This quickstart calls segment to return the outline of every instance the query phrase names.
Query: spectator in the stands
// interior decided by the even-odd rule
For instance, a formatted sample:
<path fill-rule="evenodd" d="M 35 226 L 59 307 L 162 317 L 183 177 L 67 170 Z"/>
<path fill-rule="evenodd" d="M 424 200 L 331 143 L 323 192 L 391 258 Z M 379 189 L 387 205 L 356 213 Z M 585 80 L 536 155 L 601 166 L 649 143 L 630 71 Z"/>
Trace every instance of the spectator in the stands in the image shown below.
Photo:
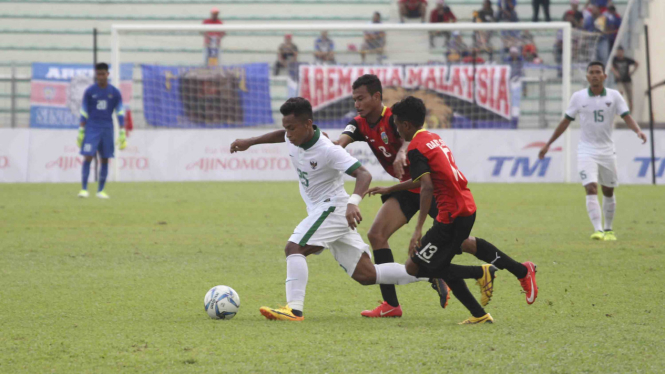
<path fill-rule="evenodd" d="M 314 55 L 317 62 L 322 63 L 335 63 L 334 48 L 334 42 L 328 36 L 328 31 L 322 31 L 320 37 L 315 40 L 314 47 Z"/>
<path fill-rule="evenodd" d="M 517 0 L 498 0 L 498 8 L 496 18 L 499 22 L 518 22 L 519 20 L 515 9 Z"/>
<path fill-rule="evenodd" d="M 444 0 L 437 0 L 436 7 L 430 14 L 430 23 L 453 23 L 457 21 L 456 17 L 448 6 L 446 5 Z M 430 43 L 430 47 L 434 49 L 434 38 L 438 36 L 442 36 L 446 38 L 445 39 L 444 46 L 448 43 L 451 35 L 449 31 L 430 31 L 429 35 Z"/>
<path fill-rule="evenodd" d="M 446 56 L 449 63 L 457 63 L 461 61 L 468 53 L 468 47 L 464 41 L 459 31 L 454 31 L 448 45 Z"/>
<path fill-rule="evenodd" d="M 480 51 L 477 47 L 473 47 L 470 54 L 463 58 L 462 62 L 468 64 L 484 64 L 485 60 L 481 57 L 480 56 Z"/>
<path fill-rule="evenodd" d="M 523 47 L 522 52 L 523 57 L 524 61 L 529 63 L 536 64 L 542 64 L 542 60 L 538 55 L 536 46 L 533 44 L 528 44 Z"/>
<path fill-rule="evenodd" d="M 631 77 L 639 67 L 638 62 L 630 58 L 625 56 L 623 48 L 619 46 L 616 51 L 616 55 L 613 60 L 611 69 L 616 79 L 619 90 L 625 97 L 628 103 L 629 108 L 632 112 L 633 106 L 633 90 Z M 634 69 L 629 69 L 632 64 Z"/>
<path fill-rule="evenodd" d="M 558 71 L 558 75 L 560 78 L 562 72 L 560 66 L 562 62 L 563 42 L 563 30 L 557 30 L 556 39 L 554 47 L 555 60 L 559 66 Z M 565 12 L 563 21 L 567 22 L 571 22 L 571 26 L 575 27 L 576 22 L 574 16 L 574 14 L 570 12 Z M 578 42 L 576 38 L 573 37 L 572 40 L 573 45 L 571 49 L 574 52 L 579 50 L 576 47 Z M 580 56 L 572 56 L 575 58 Z"/>
<path fill-rule="evenodd" d="M 550 4 L 550 0 L 532 0 L 533 14 L 532 22 L 538 22 L 539 20 L 539 9 L 542 5 L 545 18 L 545 21 L 549 22 L 551 21 L 550 14 L 550 10 L 549 8 Z"/>
<path fill-rule="evenodd" d="M 362 62 L 365 63 L 366 55 L 368 53 L 375 53 L 379 56 L 377 58 L 379 63 L 381 63 L 384 57 L 383 55 L 384 49 L 386 42 L 386 35 L 385 31 L 374 30 L 370 31 L 364 31 L 364 42 L 361 47 L 361 51 L 360 51 Z M 371 24 L 381 24 L 381 15 L 379 12 L 375 12 L 372 19 Z"/>
<path fill-rule="evenodd" d="M 403 23 L 405 22 L 405 17 L 411 19 L 420 18 L 424 24 L 426 18 L 427 0 L 399 0 L 398 5 L 400 17 L 400 22 Z"/>
<path fill-rule="evenodd" d="M 208 66 L 218 66 L 221 62 L 221 39 L 224 37 L 225 33 L 221 31 L 204 32 L 204 64 Z M 210 19 L 205 19 L 202 23 L 206 25 L 221 25 L 222 23 L 221 19 L 219 19 L 219 8 L 211 8 Z"/>
<path fill-rule="evenodd" d="M 474 31 L 474 46 L 480 49 L 481 52 L 488 53 L 491 60 L 492 53 L 491 38 L 493 34 L 491 31 Z M 473 22 L 478 23 L 492 23 L 496 21 L 490 0 L 484 0 L 482 9 L 473 12 Z"/>
<path fill-rule="evenodd" d="M 294 70 L 297 70 L 298 48 L 293 42 L 291 34 L 285 34 L 283 43 L 279 45 L 278 50 L 277 57 L 278 59 L 275 64 L 274 73 L 275 75 L 279 75 L 280 69 L 286 68 L 289 74 L 293 74 Z"/>
<path fill-rule="evenodd" d="M 591 16 L 585 18 L 583 27 L 586 31 L 600 34 L 598 40 L 595 59 L 604 63 L 607 62 L 609 55 L 609 38 L 606 31 L 607 21 L 605 17 L 600 12 L 599 7 L 592 5 L 587 9 L 589 9 Z"/>
<path fill-rule="evenodd" d="M 523 59 L 521 55 L 518 47 L 514 46 L 509 49 L 509 56 L 505 59 L 505 63 L 511 66 L 511 79 L 521 77 L 523 76 Z"/>
<path fill-rule="evenodd" d="M 592 5 L 598 7 L 601 13 L 605 12 L 610 5 L 613 5 L 612 0 L 587 0 L 586 5 L 585 3 L 585 8 L 587 8 Z"/>
<path fill-rule="evenodd" d="M 563 20 L 566 21 L 566 16 L 570 14 L 573 18 L 573 28 L 581 28 L 583 23 L 584 15 L 579 9 L 579 0 L 570 0 L 570 8 L 565 12 L 563 16 Z"/>
<path fill-rule="evenodd" d="M 607 26 L 606 30 L 608 34 L 609 38 L 609 49 L 611 50 L 616 40 L 617 34 L 622 22 L 622 18 L 620 14 L 616 11 L 616 7 L 614 5 L 610 5 L 607 11 L 603 14 L 606 18 Z"/>

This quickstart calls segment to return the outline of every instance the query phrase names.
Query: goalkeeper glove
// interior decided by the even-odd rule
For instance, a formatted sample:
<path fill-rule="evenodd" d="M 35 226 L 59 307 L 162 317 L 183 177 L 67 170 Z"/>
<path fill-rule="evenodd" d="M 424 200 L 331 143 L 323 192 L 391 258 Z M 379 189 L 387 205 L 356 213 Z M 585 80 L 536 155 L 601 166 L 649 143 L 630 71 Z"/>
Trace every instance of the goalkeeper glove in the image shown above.
<path fill-rule="evenodd" d="M 119 143 L 119 148 L 120 150 L 124 150 L 127 146 L 126 134 L 126 130 L 123 128 L 121 129 L 120 129 L 118 141 Z"/>
<path fill-rule="evenodd" d="M 84 139 L 85 129 L 84 127 L 79 127 L 79 129 L 77 139 L 77 144 L 79 148 L 82 146 L 82 143 Z"/>

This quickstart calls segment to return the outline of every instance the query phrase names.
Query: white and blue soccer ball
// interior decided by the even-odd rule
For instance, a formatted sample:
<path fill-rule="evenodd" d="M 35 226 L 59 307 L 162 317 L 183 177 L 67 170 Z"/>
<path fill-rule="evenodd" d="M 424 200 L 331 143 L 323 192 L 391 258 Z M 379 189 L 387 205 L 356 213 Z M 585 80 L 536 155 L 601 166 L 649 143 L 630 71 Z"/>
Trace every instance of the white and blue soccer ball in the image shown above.
<path fill-rule="evenodd" d="M 206 294 L 204 300 L 204 306 L 207 313 L 212 319 L 219 319 L 228 320 L 233 318 L 238 312 L 240 304 L 240 299 L 238 293 L 230 287 L 222 285 L 218 285 L 209 290 Z"/>

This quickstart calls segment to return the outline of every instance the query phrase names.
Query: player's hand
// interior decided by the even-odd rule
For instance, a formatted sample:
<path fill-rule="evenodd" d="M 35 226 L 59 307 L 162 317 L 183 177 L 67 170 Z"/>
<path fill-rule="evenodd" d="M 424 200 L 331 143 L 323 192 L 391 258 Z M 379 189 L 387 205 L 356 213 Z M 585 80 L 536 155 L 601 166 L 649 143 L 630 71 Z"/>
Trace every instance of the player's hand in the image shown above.
<path fill-rule="evenodd" d="M 421 245 L 422 232 L 421 229 L 416 228 L 416 230 L 413 235 L 410 242 L 409 249 L 409 257 L 413 257 L 415 255 L 416 251 Z"/>
<path fill-rule="evenodd" d="M 231 144 L 230 148 L 230 152 L 233 153 L 244 151 L 248 149 L 252 145 L 250 140 L 246 139 L 237 139 Z"/>
<path fill-rule="evenodd" d="M 383 195 L 387 194 L 390 192 L 388 187 L 375 187 L 371 188 L 363 194 L 363 198 L 368 195 L 371 196 L 378 195 L 376 194 Z"/>
<path fill-rule="evenodd" d="M 541 148 L 538 155 L 539 159 L 543 159 L 545 156 L 549 149 L 549 145 L 546 144 L 546 145 Z"/>
<path fill-rule="evenodd" d="M 354 204 L 347 204 L 346 216 L 347 222 L 349 226 L 351 229 L 355 229 L 362 220 L 362 217 L 358 206 Z"/>
<path fill-rule="evenodd" d="M 647 137 L 642 131 L 638 131 L 637 136 L 642 140 L 642 144 L 645 144 L 647 141 Z"/>
<path fill-rule="evenodd" d="M 77 137 L 77 144 L 79 148 L 81 148 L 83 140 L 84 140 L 85 128 L 83 127 L 79 127 L 79 129 Z"/>
<path fill-rule="evenodd" d="M 393 164 L 393 167 L 396 175 L 398 179 L 401 179 L 404 173 L 404 169 L 407 165 L 407 157 L 405 152 L 401 151 L 399 151 L 396 156 L 396 158 Z"/>
<path fill-rule="evenodd" d="M 118 141 L 119 145 L 119 150 L 124 150 L 127 146 L 126 134 L 126 130 L 123 128 L 124 129 L 120 129 Z"/>

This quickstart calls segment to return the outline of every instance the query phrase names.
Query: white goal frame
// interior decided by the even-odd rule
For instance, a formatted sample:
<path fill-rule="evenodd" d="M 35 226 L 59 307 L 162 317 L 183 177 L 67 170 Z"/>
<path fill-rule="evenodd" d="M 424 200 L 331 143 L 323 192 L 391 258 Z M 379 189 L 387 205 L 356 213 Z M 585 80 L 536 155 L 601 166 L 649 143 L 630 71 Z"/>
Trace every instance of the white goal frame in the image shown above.
<path fill-rule="evenodd" d="M 476 31 L 480 30 L 489 31 L 520 30 L 563 30 L 562 47 L 562 83 L 561 87 L 562 103 L 562 119 L 571 93 L 572 35 L 572 28 L 569 22 L 504 22 L 500 23 L 440 23 L 394 24 L 388 23 L 376 24 L 354 23 L 286 24 L 256 24 L 234 25 L 172 24 L 111 24 L 111 62 L 112 84 L 119 88 L 120 82 L 120 54 L 121 34 L 126 32 L 139 31 L 188 31 L 192 32 L 231 31 L 320 31 L 324 30 L 335 31 L 449 31 Z M 564 135 L 565 153 L 564 174 L 566 183 L 570 183 L 571 155 L 571 140 L 570 131 L 566 131 Z M 118 163 L 114 161 L 114 180 L 118 180 Z M 119 131 L 116 119 L 114 123 L 116 139 Z M 116 155 L 119 153 L 116 144 Z"/>

